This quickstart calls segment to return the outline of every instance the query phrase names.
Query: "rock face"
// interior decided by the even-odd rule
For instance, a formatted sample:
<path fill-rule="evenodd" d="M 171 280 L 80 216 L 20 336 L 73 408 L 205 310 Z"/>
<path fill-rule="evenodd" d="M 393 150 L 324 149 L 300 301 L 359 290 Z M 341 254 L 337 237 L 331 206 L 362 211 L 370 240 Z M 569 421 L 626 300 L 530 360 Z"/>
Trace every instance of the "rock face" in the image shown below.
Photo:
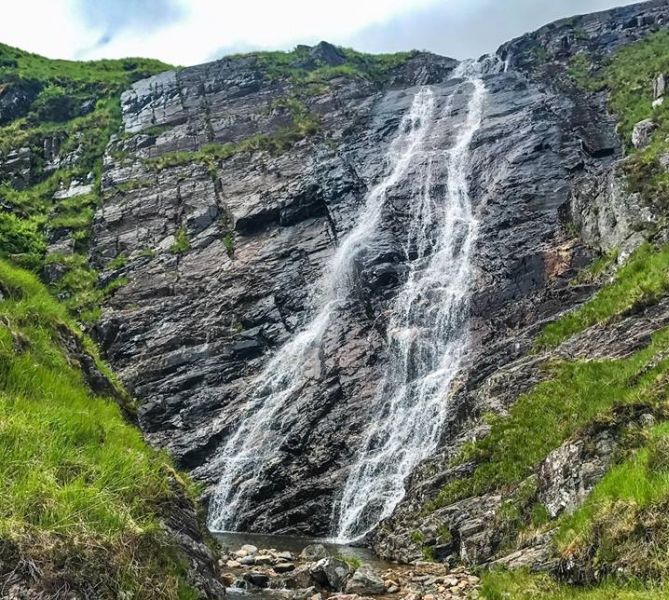
<path fill-rule="evenodd" d="M 353 226 L 367 192 L 388 172 L 383 158 L 419 86 L 430 86 L 441 109 L 452 103 L 437 121 L 438 146 L 447 152 L 463 122 L 466 98 L 454 76 L 455 61 L 419 52 L 375 81 L 340 76 L 306 94 L 297 82 L 268 76 L 254 57 L 233 58 L 159 75 L 137 83 L 122 96 L 125 134 L 109 145 L 103 177 L 104 203 L 96 215 L 91 257 L 111 279 L 128 278 L 106 305 L 97 334 L 113 367 L 140 404 L 140 425 L 152 443 L 165 448 L 211 493 L 221 473 L 220 451 L 243 415 L 254 381 L 274 351 L 293 337 L 311 314 L 311 294 L 338 242 Z M 575 224 L 592 248 L 635 247 L 639 222 L 653 218 L 624 192 L 613 166 L 623 151 L 603 94 L 582 92 L 558 73 L 551 81 L 533 76 L 538 47 L 545 47 L 565 63 L 583 47 L 603 55 L 656 29 L 669 18 L 669 2 L 662 0 L 552 25 L 501 47 L 498 58 L 482 64 L 487 93 L 482 124 L 473 141 L 468 180 L 479 224 L 472 288 L 470 349 L 466 365 L 450 400 L 453 408 L 441 440 L 442 451 L 409 480 L 406 500 L 373 541 L 383 554 L 404 559 L 420 558 L 410 539 L 420 506 L 452 475 L 447 466 L 452 453 L 466 437 L 483 431 L 477 419 L 486 412 L 505 407 L 542 377 L 534 359 L 524 357 L 540 324 L 591 295 L 593 287 L 568 285 L 569 279 L 592 255 L 568 225 Z M 276 423 L 283 440 L 272 459 L 271 474 L 239 513 L 239 530 L 324 535 L 332 532 L 332 511 L 365 428 L 387 352 L 385 338 L 386 310 L 406 276 L 405 227 L 415 192 L 408 181 L 394 187 L 383 213 L 380 241 L 359 260 L 357 291 L 325 335 L 317 364 L 311 365 L 299 394 L 302 408 Z M 451 523 L 455 539 L 441 544 L 444 556 L 455 553 L 477 563 L 488 559 L 493 551 L 491 515 L 499 497 L 469 499 L 428 521 Z M 584 492 L 607 458 L 593 456 L 591 469 L 574 474 L 561 468 L 565 458 L 583 452 L 576 445 L 553 457 L 545 469 L 564 479 L 564 486 L 552 476 L 544 491 L 559 511 Z M 289 151 L 267 152 L 253 136 L 279 137 L 296 124 L 294 98 L 319 122 L 317 131 L 293 140 Z M 341 57 L 336 48 L 320 44 L 304 60 L 336 66 Z M 228 157 L 206 152 L 210 144 L 226 145 Z M 587 38 L 572 35 L 575 25 L 585 30 Z M 443 192 L 444 178 L 432 184 Z"/>

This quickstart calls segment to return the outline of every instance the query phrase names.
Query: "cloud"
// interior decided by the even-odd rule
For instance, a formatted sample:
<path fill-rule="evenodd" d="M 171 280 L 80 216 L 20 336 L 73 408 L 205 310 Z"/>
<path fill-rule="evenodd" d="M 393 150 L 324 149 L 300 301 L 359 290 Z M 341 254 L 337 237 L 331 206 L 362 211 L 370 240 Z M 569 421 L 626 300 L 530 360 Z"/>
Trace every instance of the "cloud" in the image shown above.
<path fill-rule="evenodd" d="M 629 3 L 619 0 L 338 0 L 331 10 L 321 10 L 311 0 L 87 0 L 18 0 L 0 21 L 0 41 L 55 58 L 116 58 L 135 56 L 157 58 L 173 64 L 187 65 L 205 61 L 229 53 L 262 49 L 289 49 L 300 43 L 311 44 L 324 40 L 370 52 L 386 52 L 417 48 L 457 57 L 470 57 L 494 50 L 500 43 L 557 18 Z"/>
<path fill-rule="evenodd" d="M 103 30 L 107 35 L 113 35 L 117 32 L 125 29 L 148 32 L 159 29 L 184 17 L 186 12 L 185 8 L 175 0 L 101 0 L 76 0 L 74 7 L 84 25 L 90 27 Z"/>
<path fill-rule="evenodd" d="M 76 55 L 80 57 L 84 57 L 110 44 L 119 33 L 146 34 L 159 30 L 167 25 L 177 22 L 184 17 L 186 10 L 175 0 L 95 0 L 74 0 L 74 11 L 84 27 L 100 32 L 99 39 L 91 46 L 78 49 Z"/>
<path fill-rule="evenodd" d="M 360 50 L 372 52 L 389 52 L 410 49 L 424 49 L 456 58 L 477 57 L 482 54 L 492 52 L 502 43 L 557 19 L 634 3 L 633 0 L 513 0 L 453 0 L 449 2 L 440 2 L 428 7 L 365 28 L 349 38 L 348 44 Z"/>

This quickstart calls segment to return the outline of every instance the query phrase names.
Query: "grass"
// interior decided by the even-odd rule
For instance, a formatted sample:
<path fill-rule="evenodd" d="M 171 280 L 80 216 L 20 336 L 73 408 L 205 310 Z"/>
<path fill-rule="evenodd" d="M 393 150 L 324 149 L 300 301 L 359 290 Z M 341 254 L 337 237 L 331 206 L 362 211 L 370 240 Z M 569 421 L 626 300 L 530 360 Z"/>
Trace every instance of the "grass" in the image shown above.
<path fill-rule="evenodd" d="M 604 582 L 596 587 L 587 587 L 579 588 L 558 583 L 547 574 L 531 574 L 525 571 L 490 571 L 482 575 L 481 597 L 485 600 L 669 600 L 669 590 L 661 586 L 645 585 L 640 583 L 623 586 L 614 582 Z"/>
<path fill-rule="evenodd" d="M 617 272 L 613 281 L 604 287 L 590 300 L 580 307 L 547 326 L 538 337 L 535 343 L 536 349 L 546 349 L 555 347 L 572 336 L 595 324 L 603 323 L 622 314 L 655 302 L 669 291 L 669 246 L 664 246 L 658 249 L 649 244 L 643 244 Z M 604 258 L 604 263 L 592 267 L 597 270 L 605 267 L 608 259 Z"/>
<path fill-rule="evenodd" d="M 296 66 L 301 61 L 307 61 L 309 57 L 309 50 L 301 48 L 288 52 L 260 52 L 247 55 L 255 59 L 268 78 L 273 79 L 286 79 L 294 83 L 307 84 L 313 84 L 326 83 L 337 77 L 344 77 L 351 78 L 356 77 L 374 81 L 383 80 L 390 72 L 418 54 L 417 51 L 402 52 L 386 54 L 370 54 L 358 52 L 347 48 L 338 48 L 345 60 L 344 64 L 333 66 L 317 61 L 309 66 Z"/>
<path fill-rule="evenodd" d="M 171 245 L 170 250 L 173 254 L 183 254 L 190 249 L 190 241 L 187 234 L 185 228 L 181 227 L 176 231 L 175 236 L 175 242 Z"/>
<path fill-rule="evenodd" d="M 119 597 L 120 591 L 137 594 L 137 598 L 179 598 L 179 589 L 185 590 L 183 559 L 161 531 L 160 521 L 171 505 L 178 503 L 185 488 L 166 455 L 148 448 L 138 431 L 124 420 L 117 402 L 93 394 L 84 381 L 75 356 L 64 351 L 66 340 L 77 340 L 82 349 L 93 347 L 77 330 L 66 308 L 57 302 L 33 275 L 0 259 L 0 288 L 4 298 L 0 303 L 0 478 L 3 482 L 3 492 L 0 496 L 0 544 L 11 543 L 25 559 L 51 563 L 63 543 L 67 544 L 70 553 L 97 554 L 97 562 L 80 565 L 88 581 L 99 580 L 103 597 Z M 61 577 L 76 577 L 77 566 L 62 566 Z"/>
<path fill-rule="evenodd" d="M 90 61 L 86 62 L 53 60 L 0 44 L 0 91 L 5 93 L 15 87 L 30 90 L 33 99 L 21 107 L 21 114 L 0 126 L 0 156 L 26 146 L 31 152 L 30 186 L 16 190 L 9 180 L 0 182 L 0 200 L 4 210 L 0 214 L 0 258 L 9 258 L 18 264 L 39 273 L 46 266 L 61 261 L 65 277 L 54 283 L 54 289 L 85 323 L 92 323 L 99 310 L 95 302 L 105 295 L 97 286 L 97 274 L 85 262 L 89 234 L 95 210 L 100 201 L 100 177 L 102 157 L 110 136 L 118 131 L 121 120 L 119 94 L 134 81 L 170 67 L 158 61 L 138 59 Z M 50 173 L 46 173 L 43 155 L 44 142 L 46 138 L 59 140 L 59 156 L 63 157 L 76 152 L 76 166 L 59 168 Z M 46 257 L 47 237 L 54 230 L 61 230 L 74 242 L 75 256 L 62 262 L 62 257 Z M 67 188 L 73 179 L 93 182 L 93 192 L 82 196 L 56 201 L 52 197 L 61 186 Z"/>
<path fill-rule="evenodd" d="M 572 515 L 562 520 L 556 539 L 558 549 L 562 556 L 577 564 L 581 577 L 595 579 L 613 571 L 618 578 L 625 576 L 661 581 L 665 579 L 669 566 L 667 551 L 669 544 L 669 517 L 666 512 L 669 507 L 669 421 L 653 427 L 646 435 L 645 443 L 627 460 L 613 468 L 597 485 L 584 504 Z M 665 372 L 662 378 L 663 393 L 665 402 L 669 391 L 669 379 Z"/>
<path fill-rule="evenodd" d="M 669 350 L 669 330 L 664 330 L 654 336 L 652 344 L 623 360 L 611 360 L 559 362 L 549 365 L 551 379 L 537 385 L 532 391 L 519 397 L 506 416 L 491 415 L 487 419 L 491 427 L 490 435 L 465 447 L 458 459 L 459 462 L 475 461 L 477 465 L 472 475 L 447 484 L 428 508 L 432 510 L 452 503 L 462 498 L 478 495 L 498 489 L 511 489 L 533 474 L 538 464 L 553 450 L 580 431 L 598 421 L 610 421 L 614 407 L 643 403 L 653 407 L 665 399 L 658 397 L 658 377 L 669 368 L 669 359 L 664 356 Z"/>

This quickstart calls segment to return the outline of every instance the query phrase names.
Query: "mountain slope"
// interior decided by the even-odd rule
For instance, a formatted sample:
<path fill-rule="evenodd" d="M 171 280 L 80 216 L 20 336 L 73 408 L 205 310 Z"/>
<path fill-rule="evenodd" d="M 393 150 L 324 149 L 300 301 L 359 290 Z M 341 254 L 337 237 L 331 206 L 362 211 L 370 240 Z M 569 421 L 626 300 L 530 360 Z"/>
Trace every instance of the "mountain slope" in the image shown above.
<path fill-rule="evenodd" d="M 666 234 L 667 126 L 662 75 L 669 72 L 668 1 L 655 1 L 557 22 L 502 46 L 497 55 L 470 65 L 422 52 L 373 57 L 323 43 L 291 52 L 244 55 L 135 80 L 138 70 L 162 71 L 162 65 L 141 63 L 60 64 L 5 50 L 6 87 L 0 92 L 0 253 L 40 273 L 71 313 L 93 334 L 118 377 L 137 400 L 137 422 L 151 444 L 164 449 L 203 486 L 205 502 L 214 498 L 234 453 L 252 457 L 235 475 L 235 486 L 244 487 L 231 522 L 238 530 L 315 535 L 337 534 L 342 491 L 374 424 L 383 421 L 382 393 L 398 334 L 415 335 L 417 331 L 396 331 L 398 298 L 432 252 L 437 222 L 426 218 L 419 237 L 414 226 L 417 206 L 441 210 L 455 183 L 470 203 L 477 236 L 468 269 L 466 353 L 449 390 L 441 396 L 438 450 L 405 481 L 405 498 L 367 539 L 381 555 L 407 561 L 423 559 L 550 571 L 550 577 L 490 572 L 483 587 L 488 597 L 572 597 L 568 584 L 594 584 L 593 598 L 623 593 L 618 586 L 637 580 L 646 591 L 666 578 L 666 392 L 669 253 Z M 309 332 L 335 259 L 362 227 L 361 213 L 375 226 L 348 262 L 323 333 L 302 345 L 301 331 Z M 453 154 L 470 122 L 475 91 L 484 95 L 480 116 L 454 178 Z M 277 373 L 265 368 L 296 339 L 298 349 Z M 260 410 L 278 405 L 271 419 L 258 418 Z M 364 208 L 381 196 L 378 217 Z M 143 466 L 161 460 L 144 448 Z M 158 516 L 144 505 L 147 528 Z M 370 520 L 384 511 L 370 507 Z"/>

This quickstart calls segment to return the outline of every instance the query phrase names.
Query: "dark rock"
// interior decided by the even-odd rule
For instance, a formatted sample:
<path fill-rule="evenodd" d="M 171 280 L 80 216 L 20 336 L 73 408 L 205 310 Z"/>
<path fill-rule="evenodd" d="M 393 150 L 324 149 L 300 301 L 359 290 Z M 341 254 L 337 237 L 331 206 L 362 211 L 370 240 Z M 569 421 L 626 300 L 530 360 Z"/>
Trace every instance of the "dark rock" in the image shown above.
<path fill-rule="evenodd" d="M 260 588 L 267 588 L 269 584 L 269 577 L 267 574 L 255 572 L 244 573 L 244 580 L 253 585 Z"/>
<path fill-rule="evenodd" d="M 274 571 L 278 573 L 286 573 L 295 570 L 295 564 L 288 562 L 280 562 L 273 566 Z"/>
<path fill-rule="evenodd" d="M 351 572 L 351 570 L 345 562 L 339 559 L 331 557 L 327 557 L 320 560 L 310 567 L 310 572 L 313 579 L 318 583 L 335 591 L 342 591 Z"/>

